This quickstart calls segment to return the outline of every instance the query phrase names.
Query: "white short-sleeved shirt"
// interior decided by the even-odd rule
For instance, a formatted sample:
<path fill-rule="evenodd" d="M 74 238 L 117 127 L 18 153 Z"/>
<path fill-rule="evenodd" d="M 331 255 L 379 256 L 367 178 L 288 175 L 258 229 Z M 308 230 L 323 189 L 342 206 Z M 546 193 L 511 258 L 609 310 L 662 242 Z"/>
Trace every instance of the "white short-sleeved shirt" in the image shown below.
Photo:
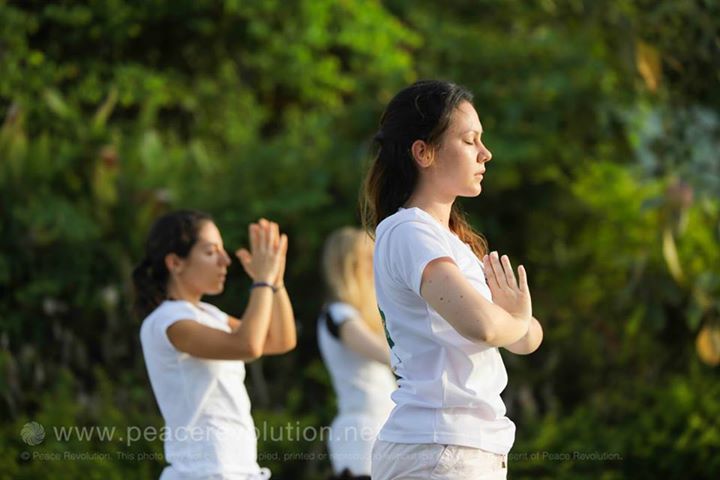
<path fill-rule="evenodd" d="M 338 473 L 347 468 L 355 475 L 370 475 L 370 468 L 372 447 L 378 432 L 394 406 L 390 396 L 396 388 L 396 381 L 390 369 L 385 365 L 357 354 L 345 346 L 340 339 L 333 336 L 326 325 L 325 314 L 318 321 L 318 341 L 321 354 L 330 375 L 337 398 L 338 414 L 332 423 L 328 446 L 333 470 Z M 351 305 L 341 302 L 333 302 L 326 307 L 332 321 L 338 328 L 346 321 L 360 318 L 358 310 Z"/>
<path fill-rule="evenodd" d="M 260 470 L 256 460 L 257 439 L 250 411 L 250 402 L 244 385 L 245 373 L 244 362 L 201 359 L 179 351 L 170 343 L 166 332 L 169 326 L 180 320 L 193 320 L 212 328 L 229 332 L 228 316 L 215 306 L 202 302 L 196 305 L 186 301 L 168 301 L 160 305 L 143 320 L 140 335 L 145 362 L 155 396 L 166 424 L 164 442 L 166 460 L 171 464 L 163 473 L 162 479 L 203 478 L 244 479 L 251 475 L 257 475 Z"/>
<path fill-rule="evenodd" d="M 514 441 L 515 425 L 505 416 L 506 408 L 500 396 L 507 383 L 507 374 L 498 348 L 485 344 L 473 342 L 462 336 L 420 296 L 422 273 L 430 261 L 443 257 L 451 257 L 472 285 L 488 300 L 492 300 L 481 263 L 469 246 L 435 220 L 431 215 L 419 208 L 402 209 L 385 219 L 377 226 L 374 259 L 375 282 L 377 297 L 391 348 L 392 368 L 399 377 L 397 390 L 392 396 L 396 406 L 379 435 L 380 440 L 401 443 L 435 443 L 468 446 L 500 454 L 508 453 Z"/>

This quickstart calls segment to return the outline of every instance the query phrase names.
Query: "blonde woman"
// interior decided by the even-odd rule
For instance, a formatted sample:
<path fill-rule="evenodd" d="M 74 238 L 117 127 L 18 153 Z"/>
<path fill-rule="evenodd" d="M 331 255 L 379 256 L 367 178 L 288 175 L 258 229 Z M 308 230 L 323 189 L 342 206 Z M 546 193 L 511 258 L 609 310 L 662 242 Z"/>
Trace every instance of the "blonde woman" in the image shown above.
<path fill-rule="evenodd" d="M 373 278 L 373 243 L 366 233 L 357 228 L 345 227 L 332 233 L 326 241 L 322 261 L 322 268 L 327 289 L 327 300 L 318 322 L 318 342 L 323 359 L 329 371 L 338 401 L 338 414 L 332 423 L 328 449 L 334 473 L 338 479 L 370 478 L 372 446 L 378 431 L 387 418 L 394 405 L 390 397 L 397 384 L 389 367 L 389 350 L 376 302 Z"/>

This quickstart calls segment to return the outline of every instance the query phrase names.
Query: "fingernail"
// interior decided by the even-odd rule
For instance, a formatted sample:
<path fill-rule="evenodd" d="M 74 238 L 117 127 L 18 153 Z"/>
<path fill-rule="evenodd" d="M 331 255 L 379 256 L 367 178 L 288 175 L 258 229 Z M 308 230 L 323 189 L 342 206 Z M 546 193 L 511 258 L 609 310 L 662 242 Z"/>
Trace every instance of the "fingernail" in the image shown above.
<path fill-rule="evenodd" d="M 493 251 L 492 254 L 495 258 L 498 258 L 498 253 L 497 251 Z"/>

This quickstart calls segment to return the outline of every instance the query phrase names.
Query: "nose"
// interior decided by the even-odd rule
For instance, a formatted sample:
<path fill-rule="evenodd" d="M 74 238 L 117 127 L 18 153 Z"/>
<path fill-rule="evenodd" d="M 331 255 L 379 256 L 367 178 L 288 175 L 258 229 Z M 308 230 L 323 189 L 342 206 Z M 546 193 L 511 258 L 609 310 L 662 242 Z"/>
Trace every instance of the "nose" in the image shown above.
<path fill-rule="evenodd" d="M 231 264 L 232 261 L 231 258 L 228 253 L 224 250 L 222 252 L 221 261 L 222 265 L 223 265 L 227 266 Z"/>
<path fill-rule="evenodd" d="M 479 152 L 478 151 L 478 156 L 479 160 L 483 163 L 489 162 L 492 158 L 492 154 L 488 148 L 483 144 L 481 142 L 481 148 Z"/>

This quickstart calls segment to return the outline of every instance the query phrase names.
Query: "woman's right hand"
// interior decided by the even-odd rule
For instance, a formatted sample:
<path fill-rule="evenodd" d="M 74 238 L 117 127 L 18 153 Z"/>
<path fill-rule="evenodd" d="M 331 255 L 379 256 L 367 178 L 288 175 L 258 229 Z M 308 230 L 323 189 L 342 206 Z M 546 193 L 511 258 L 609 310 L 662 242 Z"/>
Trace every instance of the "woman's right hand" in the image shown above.
<path fill-rule="evenodd" d="M 251 223 L 249 227 L 250 251 L 244 248 L 239 249 L 235 253 L 248 275 L 256 282 L 265 282 L 271 284 L 276 278 L 284 260 L 284 256 L 287 249 L 287 238 L 285 234 L 280 235 L 278 224 L 261 218 L 257 223 Z"/>

